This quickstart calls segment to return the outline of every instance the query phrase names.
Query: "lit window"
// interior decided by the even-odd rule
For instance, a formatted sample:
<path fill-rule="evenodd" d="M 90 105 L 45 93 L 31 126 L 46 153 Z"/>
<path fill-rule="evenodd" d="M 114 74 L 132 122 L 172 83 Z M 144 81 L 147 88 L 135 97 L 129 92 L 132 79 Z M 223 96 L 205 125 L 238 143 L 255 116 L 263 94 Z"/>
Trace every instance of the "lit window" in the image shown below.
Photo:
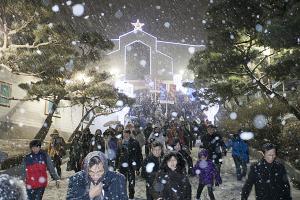
<path fill-rule="evenodd" d="M 7 83 L 1 82 L 0 83 L 0 106 L 10 106 L 10 102 L 9 98 L 11 97 L 11 85 Z"/>

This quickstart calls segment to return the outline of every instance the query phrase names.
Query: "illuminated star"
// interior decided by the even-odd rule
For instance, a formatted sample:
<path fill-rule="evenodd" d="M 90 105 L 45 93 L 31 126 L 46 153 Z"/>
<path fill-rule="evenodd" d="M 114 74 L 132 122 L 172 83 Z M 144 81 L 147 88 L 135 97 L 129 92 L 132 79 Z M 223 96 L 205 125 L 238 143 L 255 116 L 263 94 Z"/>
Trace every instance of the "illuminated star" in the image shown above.
<path fill-rule="evenodd" d="M 144 26 L 144 23 L 140 23 L 139 20 L 138 18 L 136 23 L 130 23 L 134 26 L 134 30 L 142 30 L 142 26 Z"/>

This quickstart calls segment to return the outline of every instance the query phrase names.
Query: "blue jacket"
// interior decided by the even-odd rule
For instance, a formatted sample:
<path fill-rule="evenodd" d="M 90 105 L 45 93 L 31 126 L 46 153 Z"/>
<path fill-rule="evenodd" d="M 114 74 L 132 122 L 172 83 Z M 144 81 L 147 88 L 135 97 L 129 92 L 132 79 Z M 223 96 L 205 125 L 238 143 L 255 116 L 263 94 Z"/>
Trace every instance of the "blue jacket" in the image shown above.
<path fill-rule="evenodd" d="M 227 148 L 232 148 L 232 155 L 234 158 L 234 156 L 238 157 L 244 161 L 249 162 L 249 155 L 248 144 L 243 140 L 238 136 L 240 135 L 237 135 L 232 138 L 234 139 L 229 140 L 227 144 L 226 143 Z"/>
<path fill-rule="evenodd" d="M 85 159 L 84 165 L 84 169 L 82 171 L 78 172 L 69 179 L 69 184 L 67 194 L 67 200 L 91 200 L 89 197 L 89 190 L 91 183 L 91 179 L 89 178 L 88 171 L 87 167 L 90 159 L 95 156 L 99 156 L 102 161 L 103 159 L 105 174 L 101 177 L 101 181 L 103 185 L 103 192 L 101 197 L 96 197 L 92 200 L 102 200 L 106 199 L 113 200 L 128 200 L 126 183 L 125 178 L 122 174 L 108 170 L 107 165 L 107 161 L 104 154 L 98 150 L 93 152 L 89 153 Z"/>

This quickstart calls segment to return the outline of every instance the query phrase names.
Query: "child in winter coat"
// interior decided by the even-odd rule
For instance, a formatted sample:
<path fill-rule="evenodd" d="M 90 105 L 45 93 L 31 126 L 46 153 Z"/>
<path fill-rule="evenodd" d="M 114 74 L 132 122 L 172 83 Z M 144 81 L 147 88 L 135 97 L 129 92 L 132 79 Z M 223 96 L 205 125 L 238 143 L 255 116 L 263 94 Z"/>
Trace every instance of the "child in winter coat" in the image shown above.
<path fill-rule="evenodd" d="M 220 175 L 216 168 L 216 167 L 212 161 L 207 159 L 208 157 L 208 151 L 205 149 L 201 149 L 198 154 L 199 159 L 196 164 L 195 163 L 194 170 L 195 174 L 199 176 L 199 183 L 196 196 L 196 199 L 199 200 L 202 192 L 206 185 L 208 189 L 208 193 L 211 200 L 215 200 L 215 198 L 213 192 L 213 185 L 217 186 L 221 184 L 222 182 Z"/>

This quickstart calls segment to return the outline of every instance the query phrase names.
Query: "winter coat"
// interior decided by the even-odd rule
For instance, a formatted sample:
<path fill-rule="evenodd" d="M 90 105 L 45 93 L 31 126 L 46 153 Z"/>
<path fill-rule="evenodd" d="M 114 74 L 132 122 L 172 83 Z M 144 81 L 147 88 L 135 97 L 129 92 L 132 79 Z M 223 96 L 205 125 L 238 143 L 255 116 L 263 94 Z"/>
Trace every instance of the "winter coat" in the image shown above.
<path fill-rule="evenodd" d="M 145 145 L 145 138 L 143 134 L 139 131 L 138 132 L 135 136 L 134 134 L 134 138 L 138 141 L 141 148 Z"/>
<path fill-rule="evenodd" d="M 244 161 L 248 163 L 249 161 L 249 155 L 248 144 L 237 135 L 226 144 L 227 148 L 232 148 L 232 155 L 233 157 L 237 157 Z"/>
<path fill-rule="evenodd" d="M 82 152 L 84 158 L 88 153 L 89 153 L 91 141 L 94 136 L 94 135 L 88 132 L 84 133 L 81 135 L 81 139 L 80 139 L 82 147 Z"/>
<path fill-rule="evenodd" d="M 82 157 L 82 144 L 79 137 L 74 137 L 70 146 L 69 157 L 70 155 L 70 160 L 80 160 Z"/>
<path fill-rule="evenodd" d="M 209 185 L 213 186 L 214 184 L 218 185 L 222 183 L 222 180 L 214 164 L 211 160 L 198 160 L 193 169 L 195 174 L 199 176 L 199 183 L 203 184 L 204 185 Z"/>
<path fill-rule="evenodd" d="M 66 143 L 65 142 L 64 138 L 60 136 L 57 134 L 52 134 L 50 141 L 50 143 L 48 149 L 48 153 L 51 158 L 54 158 L 57 154 L 60 157 L 64 156 L 66 153 L 65 149 L 64 147 Z"/>
<path fill-rule="evenodd" d="M 123 141 L 119 146 L 117 151 L 116 160 L 116 168 L 120 170 L 122 172 L 129 170 L 131 170 L 138 171 L 140 168 L 143 160 L 141 148 L 140 147 L 138 141 L 130 137 L 129 141 L 128 139 L 128 144 L 125 144 Z"/>
<path fill-rule="evenodd" d="M 128 200 L 126 186 L 126 181 L 124 176 L 119 173 L 108 170 L 108 166 L 106 157 L 101 151 L 95 151 L 88 154 L 84 161 L 84 166 L 83 170 L 70 177 L 66 200 L 91 200 L 89 197 L 89 189 L 91 184 L 91 180 L 88 174 L 88 164 L 91 158 L 95 156 L 98 156 L 102 162 L 104 167 L 104 173 L 100 180 L 102 182 L 103 188 L 102 196 L 96 197 L 92 200 L 102 200 L 106 199 L 113 200 Z"/>
<path fill-rule="evenodd" d="M 154 155 L 151 154 L 143 160 L 141 174 L 144 179 L 146 179 L 146 183 L 150 186 L 152 186 L 153 182 L 155 178 L 156 173 L 159 171 L 160 162 L 160 158 L 154 156 Z M 153 166 L 152 170 L 151 171 L 151 166 Z"/>
<path fill-rule="evenodd" d="M 174 140 L 177 136 L 176 127 L 173 127 L 167 131 L 167 139 L 166 143 L 170 146 L 174 143 Z"/>
<path fill-rule="evenodd" d="M 179 172 L 169 170 L 168 172 L 159 171 L 157 175 L 153 184 L 153 192 L 152 192 L 154 199 L 161 198 L 164 200 L 191 200 L 191 186 L 188 178 L 185 174 L 177 173 Z"/>
<path fill-rule="evenodd" d="M 251 166 L 250 171 L 248 175 L 248 178 L 245 183 L 242 189 L 242 200 L 247 200 L 250 193 L 253 185 L 255 186 L 256 200 L 292 200 L 290 192 L 290 187 L 286 171 L 284 165 L 275 160 L 273 163 L 268 163 L 263 159 L 257 163 Z"/>
<path fill-rule="evenodd" d="M 1 176 L 0 174 L 0 195 L 1 195 L 0 199 L 7 200 L 27 200 L 27 195 L 25 186 L 23 181 L 20 180 L 14 177 L 10 176 L 6 174 L 2 174 Z"/>
<path fill-rule="evenodd" d="M 183 146 L 182 147 L 181 151 L 180 149 L 178 153 L 182 156 L 185 161 L 185 165 L 186 163 L 188 168 L 188 173 L 190 174 L 192 173 L 193 165 L 192 157 L 188 154 L 190 153 L 188 149 L 189 148 L 187 148 Z"/>
<path fill-rule="evenodd" d="M 47 172 L 47 168 L 50 173 L 51 177 L 56 180 L 60 180 L 55 170 L 52 162 L 50 157 L 47 153 L 43 151 L 39 151 L 39 153 L 35 154 L 36 153 L 31 153 L 25 156 L 21 166 L 22 170 L 22 173 L 25 178 L 25 182 L 27 186 L 33 189 L 40 188 L 45 188 L 47 185 L 48 179 Z"/>
<path fill-rule="evenodd" d="M 89 152 L 96 151 L 100 151 L 104 153 L 105 153 L 105 142 L 104 138 L 100 135 L 96 135 L 92 137 L 91 140 L 89 150 Z"/>
<path fill-rule="evenodd" d="M 226 151 L 225 144 L 221 136 L 217 133 L 213 133 L 212 135 L 208 134 L 206 134 L 201 138 L 202 144 L 202 146 L 200 147 L 207 149 L 209 154 L 208 155 L 208 159 L 213 161 L 215 164 L 219 164 L 222 163 L 222 159 L 221 161 L 223 155 L 221 154 L 226 153 Z"/>

